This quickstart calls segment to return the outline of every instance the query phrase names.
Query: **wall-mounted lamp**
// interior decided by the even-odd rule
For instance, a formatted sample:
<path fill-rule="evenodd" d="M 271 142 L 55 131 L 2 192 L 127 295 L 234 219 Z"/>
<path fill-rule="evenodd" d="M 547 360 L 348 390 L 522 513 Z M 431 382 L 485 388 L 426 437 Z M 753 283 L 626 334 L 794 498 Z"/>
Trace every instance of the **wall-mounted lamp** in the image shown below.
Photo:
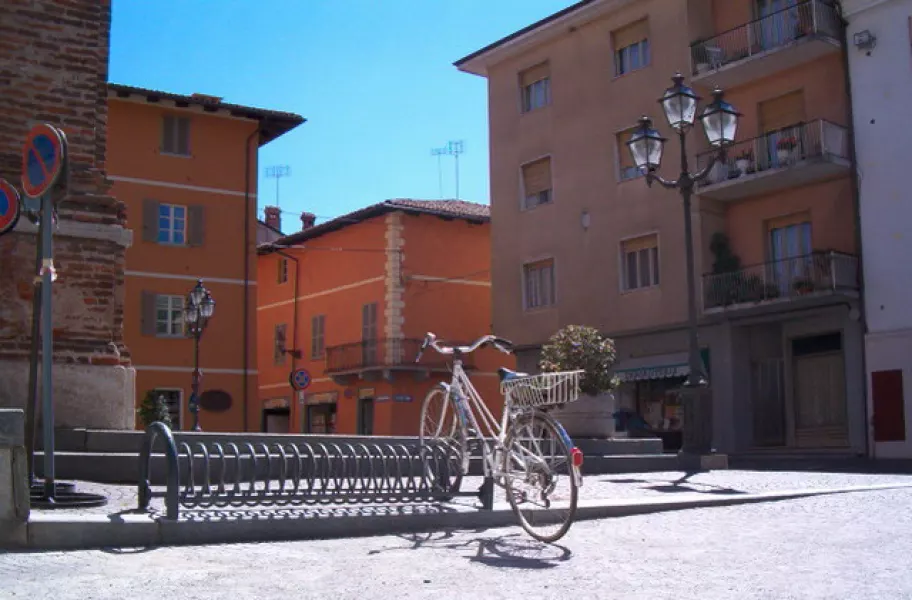
<path fill-rule="evenodd" d="M 872 50 L 876 45 L 876 36 L 868 30 L 863 30 L 853 34 L 853 42 L 856 47 L 861 50 Z"/>
<path fill-rule="evenodd" d="M 581 214 L 581 225 L 584 230 L 588 230 L 589 226 L 590 226 L 591 220 L 589 212 L 584 210 Z"/>

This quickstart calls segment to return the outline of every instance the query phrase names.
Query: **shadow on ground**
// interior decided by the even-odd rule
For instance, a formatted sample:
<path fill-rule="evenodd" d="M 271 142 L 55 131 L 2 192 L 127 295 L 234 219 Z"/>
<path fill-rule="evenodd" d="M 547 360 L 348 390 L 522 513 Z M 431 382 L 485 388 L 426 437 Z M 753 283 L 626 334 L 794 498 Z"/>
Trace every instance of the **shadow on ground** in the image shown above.
<path fill-rule="evenodd" d="M 603 479 L 604 482 L 624 484 L 643 484 L 636 486 L 644 489 L 648 489 L 656 491 L 669 493 L 692 492 L 726 495 L 749 493 L 746 491 L 724 486 L 689 481 L 693 476 L 701 472 L 690 472 L 675 480 L 640 478 L 611 478 Z"/>
<path fill-rule="evenodd" d="M 536 541 L 521 533 L 514 533 L 493 537 L 481 536 L 485 529 L 463 530 L 449 529 L 444 531 L 404 534 L 396 536 L 407 544 L 368 551 L 369 556 L 395 551 L 430 549 L 440 549 L 461 551 L 470 549 L 471 553 L 466 556 L 469 561 L 491 567 L 530 570 L 551 569 L 572 558 L 572 552 L 567 548 L 558 544 L 548 544 Z M 457 533 L 468 533 L 471 537 L 467 538 Z"/>

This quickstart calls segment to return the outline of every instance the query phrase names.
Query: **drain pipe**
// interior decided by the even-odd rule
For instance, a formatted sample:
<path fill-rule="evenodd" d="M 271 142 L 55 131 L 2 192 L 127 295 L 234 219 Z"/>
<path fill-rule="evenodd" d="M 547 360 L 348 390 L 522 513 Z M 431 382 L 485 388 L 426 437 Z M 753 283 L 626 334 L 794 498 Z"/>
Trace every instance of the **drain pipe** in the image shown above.
<path fill-rule="evenodd" d="M 248 431 L 249 396 L 248 392 L 249 348 L 249 292 L 250 258 L 248 249 L 250 241 L 250 191 L 251 179 L 250 170 L 251 154 L 250 143 L 261 134 L 266 120 L 264 119 L 248 137 L 245 143 L 245 173 L 244 202 L 245 211 L 244 216 L 243 247 L 243 304 L 242 347 L 242 378 L 243 432 Z"/>
<path fill-rule="evenodd" d="M 848 52 L 849 43 L 848 34 L 848 22 L 844 16 L 844 9 L 841 1 L 837 0 L 834 4 L 841 31 L 841 56 L 846 90 L 848 118 L 848 148 L 851 170 L 855 237 L 858 257 L 857 270 L 859 281 L 859 301 L 860 321 L 862 333 L 861 363 L 863 379 L 862 394 L 865 425 L 865 443 L 868 456 L 876 458 L 875 448 L 871 436 L 871 416 L 868 404 L 868 380 L 866 350 L 866 338 L 868 331 L 865 304 L 865 288 L 860 202 L 860 189 L 856 148 L 852 86 Z"/>

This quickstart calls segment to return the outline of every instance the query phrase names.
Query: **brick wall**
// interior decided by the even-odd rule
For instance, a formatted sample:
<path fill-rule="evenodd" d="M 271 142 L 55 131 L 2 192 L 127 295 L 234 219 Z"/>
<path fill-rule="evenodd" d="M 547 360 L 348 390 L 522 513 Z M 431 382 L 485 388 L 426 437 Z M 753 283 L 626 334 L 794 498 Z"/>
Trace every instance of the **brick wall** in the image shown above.
<path fill-rule="evenodd" d="M 58 425 L 120 426 L 121 417 L 85 414 L 86 406 L 98 405 L 119 415 L 125 409 L 119 396 L 133 375 L 122 373 L 130 360 L 122 338 L 124 250 L 131 240 L 122 204 L 108 193 L 110 185 L 105 172 L 110 0 L 3 0 L 0 4 L 0 175 L 20 188 L 21 148 L 28 130 L 37 122 L 48 122 L 66 132 L 69 149 L 69 194 L 60 208 L 60 221 L 53 240 L 58 279 L 53 287 L 55 363 L 66 366 L 55 370 L 55 404 L 69 404 L 79 410 L 60 407 Z M 16 378 L 10 387 L 0 386 L 0 406 L 20 406 L 25 403 L 19 379 L 27 370 L 35 252 L 35 227 L 23 217 L 15 232 L 0 238 L 0 376 Z M 82 382 L 75 386 L 63 385 L 69 376 Z M 93 365 L 108 365 L 104 368 L 89 369 Z"/>

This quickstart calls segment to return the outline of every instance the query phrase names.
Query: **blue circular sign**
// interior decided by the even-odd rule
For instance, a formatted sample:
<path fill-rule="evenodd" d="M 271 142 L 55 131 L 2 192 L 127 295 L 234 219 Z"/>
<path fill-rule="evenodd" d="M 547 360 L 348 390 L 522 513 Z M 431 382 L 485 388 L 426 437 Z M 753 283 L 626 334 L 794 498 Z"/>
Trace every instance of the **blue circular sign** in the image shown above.
<path fill-rule="evenodd" d="M 0 236 L 14 229 L 19 219 L 21 210 L 19 194 L 15 188 L 5 180 L 0 179 Z"/>
<path fill-rule="evenodd" d="M 311 382 L 311 377 L 308 371 L 302 368 L 303 369 L 298 369 L 293 372 L 290 377 L 290 382 L 293 388 L 299 391 L 308 388 Z"/>

